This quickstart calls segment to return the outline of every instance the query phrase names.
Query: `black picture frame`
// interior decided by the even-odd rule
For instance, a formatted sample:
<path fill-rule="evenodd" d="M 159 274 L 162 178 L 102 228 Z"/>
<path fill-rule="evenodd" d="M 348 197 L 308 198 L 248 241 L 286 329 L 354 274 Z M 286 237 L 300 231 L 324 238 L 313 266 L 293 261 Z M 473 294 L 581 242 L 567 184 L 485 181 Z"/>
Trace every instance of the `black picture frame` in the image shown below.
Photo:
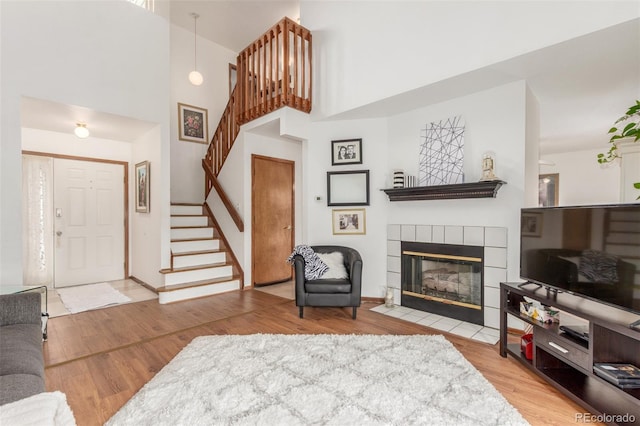
<path fill-rule="evenodd" d="M 354 139 L 332 140 L 331 147 L 331 151 L 332 165 L 339 165 L 362 164 L 362 138 L 358 139 Z"/>
<path fill-rule="evenodd" d="M 369 170 L 353 170 L 349 171 L 327 172 L 327 206 L 367 206 L 370 202 L 369 179 Z"/>

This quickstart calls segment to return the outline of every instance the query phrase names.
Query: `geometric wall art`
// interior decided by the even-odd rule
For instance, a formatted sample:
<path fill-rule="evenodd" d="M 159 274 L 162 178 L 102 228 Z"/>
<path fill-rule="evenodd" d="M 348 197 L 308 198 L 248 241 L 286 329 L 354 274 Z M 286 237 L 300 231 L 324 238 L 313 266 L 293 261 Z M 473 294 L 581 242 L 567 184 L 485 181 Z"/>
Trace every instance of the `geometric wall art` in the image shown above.
<path fill-rule="evenodd" d="M 449 184 L 464 183 L 464 135 L 465 125 L 461 115 L 436 122 L 428 123 L 422 131 L 420 148 L 418 181 L 420 186 L 444 185 Z"/>

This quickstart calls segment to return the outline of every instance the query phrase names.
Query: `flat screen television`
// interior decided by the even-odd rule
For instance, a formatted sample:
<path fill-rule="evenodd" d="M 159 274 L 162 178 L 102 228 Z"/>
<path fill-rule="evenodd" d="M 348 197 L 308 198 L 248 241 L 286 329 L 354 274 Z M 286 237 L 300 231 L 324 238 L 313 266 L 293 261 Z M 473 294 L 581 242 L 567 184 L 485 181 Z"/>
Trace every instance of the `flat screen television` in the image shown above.
<path fill-rule="evenodd" d="M 640 204 L 525 208 L 521 209 L 520 259 L 520 278 L 556 290 L 586 297 L 635 313 L 640 313 Z"/>

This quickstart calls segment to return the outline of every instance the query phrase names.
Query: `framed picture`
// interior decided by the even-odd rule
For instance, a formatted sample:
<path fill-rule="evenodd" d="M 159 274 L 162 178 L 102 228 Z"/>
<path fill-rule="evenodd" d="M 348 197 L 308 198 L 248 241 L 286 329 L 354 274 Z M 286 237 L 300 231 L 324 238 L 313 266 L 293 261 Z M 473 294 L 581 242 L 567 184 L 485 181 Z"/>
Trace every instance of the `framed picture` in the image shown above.
<path fill-rule="evenodd" d="M 544 207 L 549 207 L 558 206 L 559 188 L 559 173 L 553 174 L 543 174 L 539 175 L 539 206 Z"/>
<path fill-rule="evenodd" d="M 144 161 L 135 165 L 135 202 L 136 212 L 147 213 L 150 211 L 150 165 L 148 161 Z"/>
<path fill-rule="evenodd" d="M 366 234 L 366 224 L 365 209 L 333 209 L 332 212 L 333 235 L 362 235 Z"/>
<path fill-rule="evenodd" d="M 327 206 L 352 206 L 369 205 L 369 170 L 361 170 L 358 171 L 327 172 Z"/>
<path fill-rule="evenodd" d="M 336 140 L 332 141 L 332 165 L 362 164 L 362 139 L 348 139 L 344 140 Z"/>
<path fill-rule="evenodd" d="M 179 140 L 208 144 L 208 124 L 207 109 L 199 108 L 194 106 L 178 103 L 178 112 L 179 136 Z"/>
<path fill-rule="evenodd" d="M 521 228 L 521 236 L 541 237 L 542 233 L 542 226 L 543 226 L 541 213 L 523 213 L 522 217 Z"/>

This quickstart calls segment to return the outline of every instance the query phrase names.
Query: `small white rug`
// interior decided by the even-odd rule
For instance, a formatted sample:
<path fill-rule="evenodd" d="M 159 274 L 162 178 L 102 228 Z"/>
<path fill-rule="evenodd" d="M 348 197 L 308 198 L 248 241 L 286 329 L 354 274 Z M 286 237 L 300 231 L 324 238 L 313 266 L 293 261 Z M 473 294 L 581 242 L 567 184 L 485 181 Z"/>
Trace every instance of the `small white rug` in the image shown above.
<path fill-rule="evenodd" d="M 186 347 L 109 420 L 106 425 L 371 425 L 524 425 L 528 424 L 514 407 L 442 336 L 302 335 L 258 335 L 197 337 Z"/>
<path fill-rule="evenodd" d="M 84 285 L 75 287 L 61 288 L 57 288 L 56 291 L 64 305 L 72 314 L 107 306 L 115 304 L 130 302 L 131 299 L 112 287 L 107 283 L 97 283 L 99 284 Z"/>

